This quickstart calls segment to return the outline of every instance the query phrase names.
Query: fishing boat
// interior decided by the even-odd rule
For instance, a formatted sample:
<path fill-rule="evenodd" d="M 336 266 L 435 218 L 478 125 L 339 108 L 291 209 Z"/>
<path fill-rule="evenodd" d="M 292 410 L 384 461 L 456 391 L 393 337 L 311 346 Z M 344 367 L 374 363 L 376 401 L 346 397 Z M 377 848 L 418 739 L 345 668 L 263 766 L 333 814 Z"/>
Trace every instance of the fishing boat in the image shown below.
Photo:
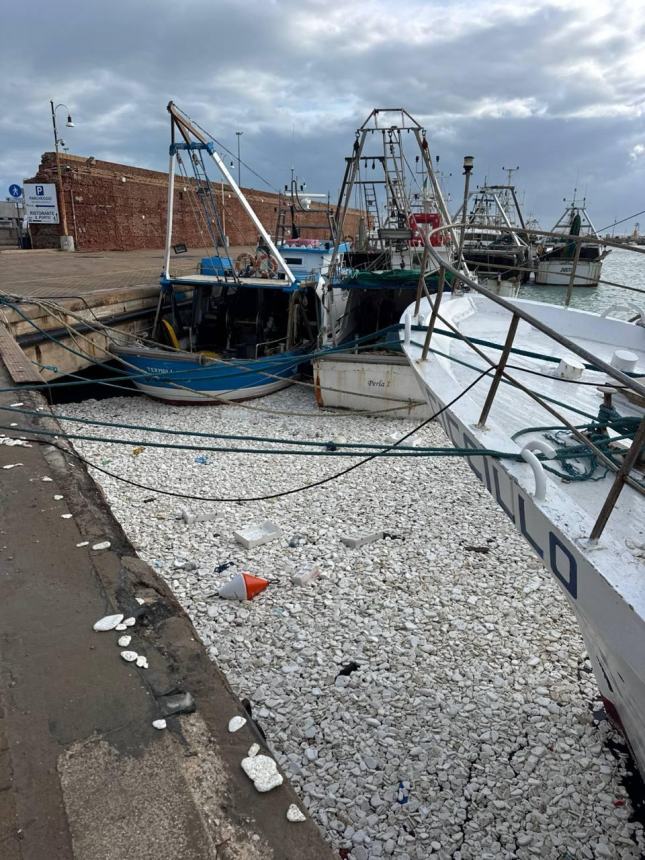
<path fill-rule="evenodd" d="M 440 257 L 450 258 L 457 241 L 455 235 L 434 232 L 450 220 L 424 128 L 404 109 L 374 109 L 357 131 L 351 157 L 347 157 L 344 176 L 332 222 L 336 241 L 328 271 L 319 281 L 318 293 L 322 307 L 320 345 L 322 352 L 313 361 L 316 396 L 321 405 L 386 413 L 392 417 L 422 416 L 428 411 L 416 381 L 401 357 L 397 330 L 401 314 L 420 289 L 435 290 L 438 282 L 437 265 L 427 251 L 431 245 Z M 352 237 L 350 250 L 343 249 L 340 237 L 345 237 L 345 218 L 352 199 L 359 202 L 361 213 L 357 236 Z M 325 347 L 335 347 L 334 354 L 324 354 Z M 342 356 L 337 350 L 346 347 Z"/>
<path fill-rule="evenodd" d="M 608 716 L 623 732 L 641 771 L 645 775 L 645 404 L 645 312 L 634 313 L 632 322 L 613 317 L 619 308 L 609 308 L 602 315 L 518 299 L 505 299 L 467 277 L 470 292 L 423 300 L 416 315 L 412 305 L 403 317 L 402 345 L 432 410 L 475 474 L 555 578 L 576 615 Z"/>
<path fill-rule="evenodd" d="M 525 235 L 525 224 L 514 185 L 491 185 L 485 184 L 478 189 L 474 196 L 465 231 L 463 247 L 463 257 L 473 275 L 477 275 L 480 280 L 503 279 L 508 281 L 513 279 L 520 283 L 528 281 L 531 271 L 530 247 Z M 463 206 L 454 217 L 455 222 L 460 222 Z"/>
<path fill-rule="evenodd" d="M 170 101 L 171 135 L 166 243 L 159 301 L 150 340 L 115 347 L 112 351 L 129 372 L 135 385 L 144 393 L 161 400 L 183 403 L 206 403 L 234 401 L 262 396 L 290 384 L 314 347 L 317 331 L 315 283 L 307 285 L 298 279 L 228 171 L 208 136 Z M 171 250 L 173 246 L 173 205 L 176 167 L 188 175 L 187 163 L 194 174 L 187 187 L 195 191 L 195 207 L 212 238 L 216 254 L 202 259 L 199 274 L 175 276 L 171 273 Z M 211 160 L 260 234 L 261 246 L 255 255 L 243 255 L 233 262 L 228 256 L 215 191 L 205 166 Z"/>
<path fill-rule="evenodd" d="M 593 240 L 598 240 L 598 234 L 586 210 L 586 202 L 576 203 L 574 191 L 574 196 L 552 229 L 551 233 L 562 235 L 553 237 L 538 250 L 535 277 L 535 285 L 547 286 L 596 287 L 601 277 L 602 263 L 609 251 L 603 250 L 597 241 L 589 242 L 576 242 L 566 237 L 589 235 Z"/>

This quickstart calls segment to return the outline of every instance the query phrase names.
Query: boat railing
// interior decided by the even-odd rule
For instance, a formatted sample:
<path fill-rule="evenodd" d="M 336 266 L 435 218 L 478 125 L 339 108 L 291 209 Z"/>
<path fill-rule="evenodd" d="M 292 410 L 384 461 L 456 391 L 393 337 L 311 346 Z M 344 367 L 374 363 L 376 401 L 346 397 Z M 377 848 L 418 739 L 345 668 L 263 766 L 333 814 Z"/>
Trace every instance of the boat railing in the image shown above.
<path fill-rule="evenodd" d="M 284 337 L 278 339 L 263 341 L 265 342 L 258 342 L 255 346 L 255 359 L 259 358 L 259 350 L 266 348 L 270 348 L 276 345 L 285 344 L 282 350 L 279 351 L 284 352 L 286 349 L 287 339 Z"/>
<path fill-rule="evenodd" d="M 530 397 L 565 425 L 578 440 L 592 451 L 595 457 L 615 475 L 614 479 L 589 536 L 590 542 L 596 542 L 600 537 L 625 484 L 645 496 L 645 485 L 630 476 L 645 445 L 645 415 L 641 420 L 622 462 L 619 466 L 590 439 L 561 414 L 553 405 L 509 374 L 506 365 L 511 352 L 520 320 L 524 321 L 611 378 L 623 390 L 645 400 L 645 385 L 592 353 L 531 313 L 481 284 L 442 257 L 429 241 L 428 250 L 439 267 L 437 293 L 430 296 L 424 277 L 420 277 L 415 313 L 418 323 L 421 292 L 425 292 L 431 310 L 420 361 L 427 361 L 433 334 L 438 320 L 467 345 L 495 371 L 477 425 L 484 429 L 500 383 L 504 379 Z M 505 341 L 498 362 L 494 361 L 444 316 L 440 313 L 447 272 L 453 277 L 453 292 L 467 287 L 508 311 L 510 320 Z M 563 237 L 577 244 L 573 260 L 578 261 L 581 243 L 590 242 L 645 254 L 645 248 L 596 237 L 570 235 Z M 461 222 L 448 225 L 442 225 L 431 232 L 430 236 L 448 229 L 461 229 Z M 546 237 L 558 235 L 548 231 L 527 229 L 525 234 Z M 575 274 L 575 261 L 568 288 L 570 294 Z"/>

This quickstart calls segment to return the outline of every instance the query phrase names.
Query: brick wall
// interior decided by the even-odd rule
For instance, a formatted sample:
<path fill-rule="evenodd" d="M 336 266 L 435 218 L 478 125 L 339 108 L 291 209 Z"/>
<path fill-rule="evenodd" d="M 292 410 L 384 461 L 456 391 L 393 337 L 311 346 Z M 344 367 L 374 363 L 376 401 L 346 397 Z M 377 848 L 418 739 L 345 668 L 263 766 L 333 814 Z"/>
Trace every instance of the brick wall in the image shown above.
<path fill-rule="evenodd" d="M 168 176 L 164 173 L 62 153 L 63 190 L 67 212 L 67 228 L 79 250 L 128 250 L 163 248 L 165 240 Z M 212 242 L 202 219 L 195 216 L 198 205 L 193 182 L 176 175 L 173 229 L 173 244 L 184 242 L 189 248 L 210 247 Z M 225 229 L 232 245 L 254 245 L 257 239 L 257 231 L 232 192 L 224 185 L 224 211 Z M 276 226 L 278 199 L 277 194 L 244 188 L 245 195 L 267 230 L 273 235 Z M 58 248 L 58 236 L 63 233 L 61 204 L 59 199 L 61 225 L 31 225 L 33 248 Z M 326 213 L 320 204 L 312 203 L 311 211 L 296 215 L 302 238 L 327 238 L 327 234 L 317 230 L 306 229 L 306 224 L 326 224 Z M 24 182 L 57 183 L 55 153 L 49 152 L 43 154 L 37 174 Z M 349 212 L 343 233 L 356 236 L 359 213 Z M 214 183 L 220 202 L 222 185 Z"/>

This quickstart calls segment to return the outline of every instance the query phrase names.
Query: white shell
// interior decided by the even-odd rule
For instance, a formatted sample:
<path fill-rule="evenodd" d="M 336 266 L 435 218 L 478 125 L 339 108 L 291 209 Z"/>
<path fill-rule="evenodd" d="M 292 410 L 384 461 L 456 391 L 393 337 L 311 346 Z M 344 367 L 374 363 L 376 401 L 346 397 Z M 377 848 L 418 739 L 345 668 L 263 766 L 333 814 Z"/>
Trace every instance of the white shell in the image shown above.
<path fill-rule="evenodd" d="M 152 726 L 156 729 L 161 730 L 166 728 L 167 724 L 166 720 L 162 718 L 163 719 L 157 719 L 152 722 Z"/>
<path fill-rule="evenodd" d="M 136 661 L 139 655 L 133 651 L 126 650 L 121 652 L 121 657 L 127 662 L 132 662 Z"/>
<path fill-rule="evenodd" d="M 117 643 L 119 647 L 123 648 L 127 648 L 127 647 L 130 643 L 132 639 L 132 637 L 128 635 L 124 635 L 119 638 Z"/>
<path fill-rule="evenodd" d="M 147 659 L 144 655 L 139 655 L 136 659 L 136 664 L 139 668 L 143 668 L 148 669 L 149 665 Z"/>
<path fill-rule="evenodd" d="M 240 729 L 245 725 L 247 721 L 244 717 L 238 716 L 234 716 L 229 720 L 228 727 L 228 731 L 232 733 L 236 732 Z"/>
<path fill-rule="evenodd" d="M 134 617 L 130 616 L 123 621 L 126 627 L 131 627 L 135 625 L 136 624 L 136 620 Z"/>
<path fill-rule="evenodd" d="M 278 771 L 276 762 L 271 758 L 265 755 L 256 755 L 256 756 L 244 758 L 241 763 L 241 767 L 253 782 L 256 789 L 262 793 L 267 792 L 283 783 L 283 777 Z"/>
<path fill-rule="evenodd" d="M 89 541 L 83 541 L 76 544 L 76 547 L 84 547 L 89 545 Z"/>
<path fill-rule="evenodd" d="M 292 803 L 288 808 L 286 815 L 287 819 L 291 822 L 301 822 L 306 820 L 305 814 L 299 809 L 297 805 Z"/>
<path fill-rule="evenodd" d="M 92 550 L 96 550 L 96 551 L 100 550 L 109 549 L 111 545 L 112 544 L 108 541 L 104 541 L 97 543 L 92 546 Z"/>
<path fill-rule="evenodd" d="M 109 631 L 114 629 L 118 629 L 118 626 L 122 621 L 125 615 L 121 614 L 110 614 L 112 615 L 105 616 L 95 622 L 93 629 L 99 632 Z"/>

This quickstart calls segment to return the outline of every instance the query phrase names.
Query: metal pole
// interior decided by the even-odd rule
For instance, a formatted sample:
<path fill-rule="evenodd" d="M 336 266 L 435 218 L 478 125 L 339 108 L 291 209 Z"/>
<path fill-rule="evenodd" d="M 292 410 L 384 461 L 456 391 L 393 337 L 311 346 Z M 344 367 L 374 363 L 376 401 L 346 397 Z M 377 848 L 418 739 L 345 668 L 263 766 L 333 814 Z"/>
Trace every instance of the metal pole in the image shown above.
<path fill-rule="evenodd" d="M 66 207 L 62 179 L 62 174 L 60 161 L 59 144 L 59 140 L 57 132 L 54 102 L 50 100 L 52 119 L 54 134 L 57 173 L 58 177 L 58 193 L 62 217 L 63 235 L 68 236 Z"/>
<path fill-rule="evenodd" d="M 460 232 L 457 269 L 461 270 L 463 263 L 463 248 L 465 236 L 465 230 L 468 213 L 467 210 L 469 189 L 470 175 L 472 168 L 467 169 L 465 165 L 464 170 L 465 174 L 464 197 L 462 211 L 462 223 Z"/>
<path fill-rule="evenodd" d="M 576 240 L 576 247 L 573 261 L 572 270 L 569 281 L 565 302 L 565 306 L 569 306 L 571 300 L 577 266 L 580 257 L 581 249 L 581 241 Z"/>
<path fill-rule="evenodd" d="M 515 313 L 512 317 L 504 346 L 484 405 L 477 426 L 481 428 L 485 428 L 485 423 L 501 380 L 513 343 L 519 322 L 519 316 Z"/>
<path fill-rule="evenodd" d="M 162 276 L 166 279 L 170 278 L 169 264 L 172 239 L 173 218 L 174 210 L 174 190 L 175 162 L 176 156 L 174 148 L 172 145 L 169 160 L 168 189 L 167 216 L 165 250 Z"/>
<path fill-rule="evenodd" d="M 236 131 L 237 141 L 237 151 L 238 173 L 238 186 L 241 187 L 241 167 L 240 144 L 240 140 L 243 133 L 244 132 Z"/>
<path fill-rule="evenodd" d="M 425 361 L 428 355 L 431 338 L 436 321 L 443 292 L 445 281 L 445 268 L 442 264 L 439 271 L 439 278 L 436 296 L 432 304 L 432 311 L 427 333 L 424 343 L 422 353 L 421 360 Z"/>
<path fill-rule="evenodd" d="M 425 280 L 425 274 L 429 253 L 427 243 L 424 247 L 424 251 L 421 265 L 417 290 L 414 317 L 418 318 L 422 293 Z"/>
<path fill-rule="evenodd" d="M 628 476 L 638 458 L 645 443 L 645 418 L 642 418 L 637 432 L 611 487 L 591 533 L 590 540 L 595 541 L 600 537 L 617 501 Z"/>

